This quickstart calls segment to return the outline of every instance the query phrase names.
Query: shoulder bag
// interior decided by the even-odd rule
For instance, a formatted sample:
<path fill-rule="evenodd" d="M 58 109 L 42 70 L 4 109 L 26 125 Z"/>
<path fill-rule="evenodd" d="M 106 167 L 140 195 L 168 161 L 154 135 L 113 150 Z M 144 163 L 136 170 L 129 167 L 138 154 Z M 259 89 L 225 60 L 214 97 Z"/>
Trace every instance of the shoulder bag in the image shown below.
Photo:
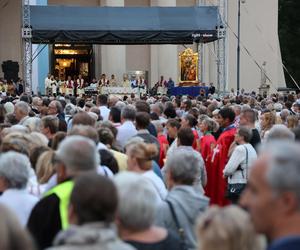
<path fill-rule="evenodd" d="M 175 223 L 179 237 L 180 237 L 180 245 L 182 250 L 188 250 L 188 249 L 185 242 L 185 234 L 184 230 L 180 225 L 176 214 L 173 206 L 171 202 L 167 200 L 166 201 L 170 209 L 172 217 Z"/>

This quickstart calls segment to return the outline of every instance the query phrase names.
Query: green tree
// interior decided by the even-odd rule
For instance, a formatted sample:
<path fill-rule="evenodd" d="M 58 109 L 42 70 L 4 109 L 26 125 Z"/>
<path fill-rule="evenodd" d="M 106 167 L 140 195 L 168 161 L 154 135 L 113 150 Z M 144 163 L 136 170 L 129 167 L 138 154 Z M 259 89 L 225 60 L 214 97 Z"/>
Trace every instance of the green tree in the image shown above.
<path fill-rule="evenodd" d="M 279 0 L 279 35 L 282 57 L 283 62 L 287 68 L 289 72 L 300 86 L 300 13 L 300 0 Z M 290 76 L 285 72 L 287 87 L 296 88 L 296 86 L 293 82 Z"/>

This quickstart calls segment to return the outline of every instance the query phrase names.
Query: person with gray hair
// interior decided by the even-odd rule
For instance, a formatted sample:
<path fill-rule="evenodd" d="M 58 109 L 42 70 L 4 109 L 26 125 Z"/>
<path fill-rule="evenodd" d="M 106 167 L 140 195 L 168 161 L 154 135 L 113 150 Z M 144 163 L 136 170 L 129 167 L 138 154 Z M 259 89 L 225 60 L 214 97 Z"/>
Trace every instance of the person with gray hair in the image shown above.
<path fill-rule="evenodd" d="M 130 105 L 128 105 L 123 108 L 121 112 L 121 123 L 122 125 L 117 128 L 118 130 L 117 136 L 116 139 L 118 144 L 119 144 L 123 150 L 126 143 L 129 139 L 137 134 L 137 132 L 136 128 L 134 124 L 136 113 L 134 106 Z"/>
<path fill-rule="evenodd" d="M 27 103 L 23 101 L 20 101 L 15 104 L 15 108 L 14 112 L 16 120 L 17 120 L 19 125 L 24 125 L 25 121 L 29 118 L 30 107 L 29 107 L 28 103 Z"/>
<path fill-rule="evenodd" d="M 44 249 L 50 246 L 56 234 L 62 229 L 66 229 L 69 224 L 67 215 L 69 198 L 74 184 L 73 179 L 87 172 L 93 172 L 96 174 L 96 169 L 100 162 L 100 158 L 97 149 L 96 144 L 90 139 L 80 136 L 70 136 L 63 140 L 60 145 L 53 160 L 55 166 L 57 177 L 57 185 L 55 186 L 45 194 L 43 199 L 39 201 L 32 211 L 28 223 L 28 228 L 38 244 L 39 249 Z"/>
<path fill-rule="evenodd" d="M 30 117 L 24 121 L 23 126 L 24 126 L 28 128 L 30 132 L 40 132 L 41 123 L 41 119 L 38 117 Z"/>
<path fill-rule="evenodd" d="M 77 113 L 77 109 L 75 105 L 71 103 L 68 103 L 65 107 L 64 111 L 65 113 L 65 122 L 66 120 L 68 131 L 72 126 L 72 122 L 73 116 Z"/>
<path fill-rule="evenodd" d="M 11 211 L 15 213 L 21 225 L 25 226 L 27 222 L 32 209 L 37 202 L 38 202 L 38 198 L 30 194 L 27 189 L 26 189 L 30 174 L 31 165 L 28 157 L 23 154 L 11 151 L 10 152 L 4 153 L 0 156 L 0 191 L 2 194 L 0 197 L 0 203 L 8 207 Z"/>
<path fill-rule="evenodd" d="M 240 205 L 249 211 L 250 215 L 255 227 L 256 231 L 266 235 L 270 242 L 269 250 L 296 250 L 300 249 L 300 163 L 300 144 L 292 141 L 271 141 L 263 145 L 258 159 L 254 164 L 250 173 L 248 185 L 241 198 Z"/>
<path fill-rule="evenodd" d="M 58 149 L 56 153 L 57 161 L 63 164 L 62 165 L 58 165 L 57 170 L 58 174 L 61 171 L 60 167 L 64 169 L 62 172 L 66 171 L 63 180 L 59 179 L 58 175 L 58 181 L 59 183 L 70 177 L 74 177 L 73 178 L 82 172 L 89 171 L 95 171 L 97 167 L 100 163 L 100 161 L 95 142 L 90 139 L 82 136 L 74 135 L 75 136 L 70 136 L 63 140 Z"/>
<path fill-rule="evenodd" d="M 115 107 L 119 109 L 120 111 L 127 105 L 125 103 L 119 100 L 118 100 L 115 105 Z"/>
<path fill-rule="evenodd" d="M 175 232 L 179 232 L 176 221 L 178 221 L 179 226 L 184 230 L 184 238 L 182 239 L 187 249 L 196 249 L 196 237 L 194 232 L 195 222 L 195 218 L 206 210 L 209 204 L 209 199 L 195 188 L 194 184 L 201 168 L 201 163 L 198 156 L 193 151 L 184 149 L 177 149 L 177 153 L 168 158 L 165 165 L 166 177 L 166 181 L 169 192 L 164 202 L 162 202 L 157 210 L 156 219 L 155 218 L 156 224 L 164 227 Z"/>
<path fill-rule="evenodd" d="M 229 159 L 223 170 L 224 177 L 227 178 L 228 183 L 227 188 L 227 198 L 233 203 L 237 203 L 243 190 L 246 186 L 248 179 L 249 174 L 249 170 L 254 162 L 257 158 L 257 153 L 253 147 L 250 143 L 252 135 L 252 131 L 250 128 L 241 126 L 238 130 L 235 135 L 234 141 L 236 145 Z"/>
<path fill-rule="evenodd" d="M 50 115 L 57 116 L 57 117 L 59 120 L 59 131 L 67 131 L 67 124 L 65 120 L 65 115 L 63 107 L 60 101 L 56 100 L 54 100 L 49 103 L 48 108 L 47 114 Z"/>
<path fill-rule="evenodd" d="M 158 103 L 158 102 L 152 105 L 151 106 L 151 113 L 156 113 L 158 115 L 159 119 L 162 123 L 166 123 L 167 121 L 167 119 L 163 116 L 164 106 L 162 103 Z"/>
<path fill-rule="evenodd" d="M 280 113 L 280 119 L 281 117 L 282 124 L 287 125 L 287 118 L 290 114 L 290 111 L 287 109 L 283 109 Z"/>
<path fill-rule="evenodd" d="M 97 147 L 97 150 L 103 149 L 104 146 L 107 150 L 107 147 L 100 142 L 98 133 L 96 129 L 90 126 L 82 125 L 74 125 L 70 131 L 68 131 L 68 136 L 73 135 L 77 135 L 89 138 L 90 139 L 94 142 Z M 97 172 L 100 176 L 101 175 L 108 177 L 112 177 L 113 175 L 112 171 L 109 168 L 103 164 L 97 166 Z M 101 158 L 99 153 L 99 165 L 101 162 Z"/>
<path fill-rule="evenodd" d="M 42 101 L 40 97 L 36 96 L 35 95 L 32 99 L 32 102 L 31 109 L 34 113 L 38 115 L 40 113 L 40 109 L 42 106 Z"/>
<path fill-rule="evenodd" d="M 119 204 L 117 214 L 117 223 L 120 235 L 122 239 L 139 250 L 144 249 L 154 250 L 158 249 L 165 250 L 177 250 L 181 249 L 180 245 L 179 238 L 171 232 L 169 232 L 165 229 L 160 227 L 154 226 L 155 215 L 158 203 L 153 186 L 148 179 L 136 173 L 122 172 L 116 176 L 115 181 L 119 195 Z"/>
<path fill-rule="evenodd" d="M 269 142 L 273 140 L 285 140 L 294 141 L 295 139 L 295 134 L 289 129 L 284 125 L 282 124 L 276 124 L 270 129 L 267 139 L 266 137 L 266 142 Z"/>

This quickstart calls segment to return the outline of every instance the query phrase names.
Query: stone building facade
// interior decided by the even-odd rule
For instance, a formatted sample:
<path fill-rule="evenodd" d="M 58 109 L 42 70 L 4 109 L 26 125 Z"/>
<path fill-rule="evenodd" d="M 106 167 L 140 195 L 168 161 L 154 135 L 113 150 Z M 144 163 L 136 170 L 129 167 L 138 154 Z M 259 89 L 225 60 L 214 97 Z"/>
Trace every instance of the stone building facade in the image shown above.
<path fill-rule="evenodd" d="M 248 91 L 253 90 L 257 91 L 261 81 L 261 70 L 257 65 L 261 65 L 266 62 L 265 69 L 271 91 L 285 85 L 278 35 L 278 0 L 247 0 L 241 7 L 241 87 Z M 166 78 L 172 77 L 176 82 L 179 76 L 178 54 L 186 47 L 191 47 L 196 51 L 196 45 L 146 45 L 93 45 L 94 61 L 94 75 L 98 78 L 102 72 L 108 75 L 115 74 L 117 79 L 121 81 L 124 72 L 136 70 L 148 71 L 149 83 L 154 84 L 162 74 Z M 21 70 L 22 56 L 21 25 L 21 0 L 0 0 L 0 65 L 3 61 L 10 60 L 19 62 Z M 118 0 L 31 0 L 31 4 L 65 5 L 88 6 L 142 6 L 146 7 L 157 6 L 194 6 L 200 4 L 217 4 L 218 0 Z M 228 0 L 228 35 L 227 58 L 227 68 L 228 76 L 226 89 L 236 88 L 236 54 L 237 40 L 234 33 L 237 33 L 237 6 L 238 0 Z M 216 64 L 217 56 L 216 43 L 204 45 L 204 54 L 199 57 L 204 62 L 202 81 L 208 83 L 217 81 L 217 69 Z M 51 63 L 48 49 L 46 49 L 35 62 L 33 66 L 33 82 L 35 89 L 42 88 L 43 78 L 51 68 Z M 4 76 L 0 67 L 0 77 Z M 250 56 L 244 48 L 248 49 Z"/>

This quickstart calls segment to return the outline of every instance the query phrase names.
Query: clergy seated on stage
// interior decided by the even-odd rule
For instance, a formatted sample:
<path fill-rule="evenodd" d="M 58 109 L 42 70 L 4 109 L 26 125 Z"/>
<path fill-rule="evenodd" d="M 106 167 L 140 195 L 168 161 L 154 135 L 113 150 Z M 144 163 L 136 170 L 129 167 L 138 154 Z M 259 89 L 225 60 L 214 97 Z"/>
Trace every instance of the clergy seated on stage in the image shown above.
<path fill-rule="evenodd" d="M 133 89 L 138 87 L 138 82 L 136 78 L 136 76 L 133 76 L 131 81 L 130 82 L 131 88 Z"/>
<path fill-rule="evenodd" d="M 140 88 L 145 89 L 147 86 L 147 82 L 143 76 L 140 76 L 138 80 L 137 81 L 137 86 Z"/>
<path fill-rule="evenodd" d="M 167 93 L 167 82 L 164 78 L 164 76 L 161 76 L 160 80 L 156 83 L 157 87 L 157 94 L 163 95 Z"/>
<path fill-rule="evenodd" d="M 82 77 L 82 75 L 79 75 L 77 81 L 76 79 L 78 88 L 84 88 L 85 86 L 85 81 Z"/>
<path fill-rule="evenodd" d="M 102 74 L 98 83 L 99 88 L 100 87 L 105 86 L 109 86 L 109 81 L 106 77 L 106 74 Z"/>
<path fill-rule="evenodd" d="M 113 75 L 112 73 L 111 78 L 109 81 L 109 86 L 112 87 L 117 87 L 118 86 L 114 73 Z"/>
<path fill-rule="evenodd" d="M 90 82 L 89 86 L 86 87 L 97 87 L 97 79 L 95 78 L 93 78 L 91 84 Z"/>
<path fill-rule="evenodd" d="M 79 75 L 77 81 L 76 79 L 77 93 L 75 93 L 79 96 L 82 96 L 84 93 L 84 89 L 86 85 L 86 83 L 84 79 L 83 80 L 82 75 Z"/>
<path fill-rule="evenodd" d="M 126 74 L 124 74 L 123 79 L 123 87 L 126 88 L 130 88 L 130 84 L 131 84 L 128 78 L 128 75 Z"/>
<path fill-rule="evenodd" d="M 159 87 L 166 87 L 167 86 L 167 82 L 164 78 L 164 76 L 161 76 L 159 81 L 157 83 Z"/>
<path fill-rule="evenodd" d="M 68 76 L 66 83 L 65 81 L 66 91 L 66 95 L 72 95 L 73 93 L 74 82 L 71 77 L 72 76 Z"/>

